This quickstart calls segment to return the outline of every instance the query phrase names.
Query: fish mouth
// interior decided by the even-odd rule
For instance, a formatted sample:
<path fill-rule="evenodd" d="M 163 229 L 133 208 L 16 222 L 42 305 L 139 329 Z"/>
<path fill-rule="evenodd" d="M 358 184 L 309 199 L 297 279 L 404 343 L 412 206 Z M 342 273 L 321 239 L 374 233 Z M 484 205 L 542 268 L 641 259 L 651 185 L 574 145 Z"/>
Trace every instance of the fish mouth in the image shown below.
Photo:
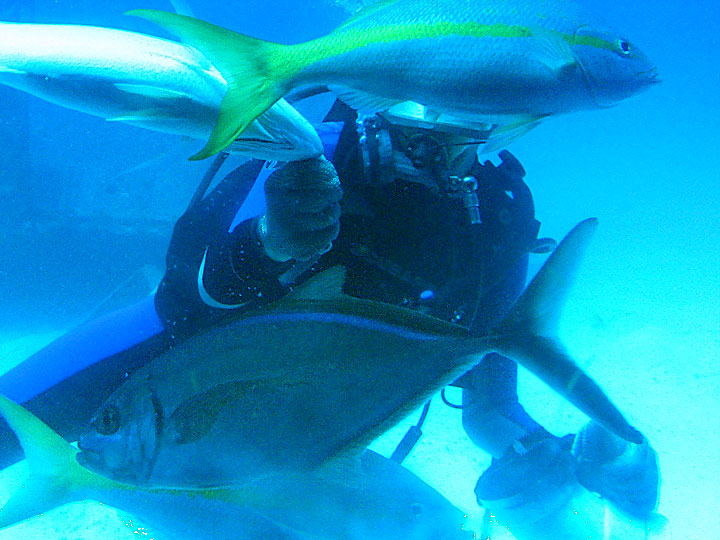
<path fill-rule="evenodd" d="M 644 71 L 637 74 L 644 79 L 650 85 L 659 84 L 663 82 L 659 75 L 659 73 L 656 67 L 654 67 L 649 70 Z"/>
<path fill-rule="evenodd" d="M 94 451 L 88 449 L 84 449 L 80 443 L 77 444 L 81 451 L 76 454 L 76 459 L 79 464 L 84 467 L 92 470 L 96 469 L 98 463 L 101 461 L 100 454 Z"/>
<path fill-rule="evenodd" d="M 77 462 L 82 466 L 95 471 L 103 464 L 103 456 L 100 451 L 97 439 L 91 435 L 85 434 L 78 439 L 77 445 L 80 451 L 76 455 Z"/>

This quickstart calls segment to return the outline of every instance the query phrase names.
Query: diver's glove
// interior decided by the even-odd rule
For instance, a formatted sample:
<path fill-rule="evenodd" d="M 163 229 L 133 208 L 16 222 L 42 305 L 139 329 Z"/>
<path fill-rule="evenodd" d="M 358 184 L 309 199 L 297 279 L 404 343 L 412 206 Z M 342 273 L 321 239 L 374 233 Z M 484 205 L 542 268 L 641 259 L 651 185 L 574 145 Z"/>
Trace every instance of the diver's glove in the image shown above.
<path fill-rule="evenodd" d="M 274 260 L 283 262 L 293 259 L 301 261 L 308 261 L 328 251 L 339 233 L 340 201 L 342 194 L 339 178 L 332 164 L 323 156 L 306 160 L 289 162 L 269 176 L 265 183 L 266 205 L 266 213 L 258 220 L 258 232 L 266 254 Z"/>
<path fill-rule="evenodd" d="M 585 488 L 606 498 L 618 508 L 635 516 L 644 517 L 655 509 L 659 495 L 659 473 L 656 453 L 645 437 L 641 444 L 632 444 L 616 436 L 594 422 L 588 422 L 576 436 L 572 450 L 577 460 L 576 473 L 578 480 Z"/>

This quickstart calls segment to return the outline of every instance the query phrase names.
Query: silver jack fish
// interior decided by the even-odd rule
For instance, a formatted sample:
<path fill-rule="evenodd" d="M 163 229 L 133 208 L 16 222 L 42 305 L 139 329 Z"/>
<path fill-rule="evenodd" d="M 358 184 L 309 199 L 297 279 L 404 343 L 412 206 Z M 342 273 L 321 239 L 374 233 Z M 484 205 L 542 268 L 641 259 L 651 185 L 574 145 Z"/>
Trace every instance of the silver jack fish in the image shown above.
<path fill-rule="evenodd" d="M 371 452 L 330 462 L 313 474 L 272 475 L 243 485 L 208 488 L 145 488 L 111 480 L 82 467 L 76 460 L 77 450 L 31 413 L 0 395 L 0 412 L 17 435 L 28 459 L 30 477 L 0 510 L 0 529 L 67 503 L 87 499 L 96 500 L 127 512 L 144 523 L 153 533 L 162 532 L 174 538 L 191 538 L 199 540 L 307 540 L 313 538 L 329 540 L 393 540 L 399 538 L 414 540 L 467 540 L 474 537 L 470 532 L 462 530 L 464 515 L 432 488 L 400 466 Z"/>
<path fill-rule="evenodd" d="M 641 434 L 630 426 L 593 380 L 580 369 L 551 337 L 562 303 L 579 258 L 597 223 L 592 219 L 580 223 L 556 249 L 502 324 L 486 337 L 471 337 L 465 328 L 403 308 L 341 295 L 343 272 L 337 268 L 326 271 L 296 289 L 285 299 L 231 323 L 191 338 L 147 364 L 114 393 L 94 416 L 89 429 L 79 438 L 81 464 L 107 476 L 137 484 L 199 486 L 245 481 L 270 473 L 311 470 L 346 450 L 365 446 L 443 387 L 456 379 L 489 352 L 499 351 L 524 365 L 594 419 L 627 441 L 642 442 Z"/>
<path fill-rule="evenodd" d="M 0 83 L 16 88 L 56 104 L 113 121 L 118 121 L 157 131 L 176 134 L 202 140 L 207 139 L 218 116 L 226 85 L 225 79 L 205 57 L 193 49 L 165 39 L 115 29 L 76 25 L 27 24 L 0 22 Z M 281 100 L 251 123 L 248 129 L 234 141 L 229 141 L 229 151 L 266 159 L 292 160 L 308 158 L 322 153 L 322 145 L 313 127 L 285 101 Z"/>
<path fill-rule="evenodd" d="M 634 44 L 614 32 L 600 28 L 593 19 L 570 3 L 560 0 L 383 0 L 364 8 L 327 36 L 297 45 L 282 45 L 251 38 L 193 18 L 152 10 L 136 10 L 128 12 L 155 22 L 205 54 L 229 82 L 215 129 L 203 150 L 190 159 L 202 159 L 220 151 L 246 129 L 250 122 L 292 89 L 304 85 L 334 85 L 345 89 L 340 96 L 355 108 L 371 111 L 384 110 L 400 102 L 414 101 L 435 111 L 487 124 L 498 124 L 517 136 L 546 117 L 572 111 L 601 107 L 621 101 L 658 81 L 654 66 Z"/>

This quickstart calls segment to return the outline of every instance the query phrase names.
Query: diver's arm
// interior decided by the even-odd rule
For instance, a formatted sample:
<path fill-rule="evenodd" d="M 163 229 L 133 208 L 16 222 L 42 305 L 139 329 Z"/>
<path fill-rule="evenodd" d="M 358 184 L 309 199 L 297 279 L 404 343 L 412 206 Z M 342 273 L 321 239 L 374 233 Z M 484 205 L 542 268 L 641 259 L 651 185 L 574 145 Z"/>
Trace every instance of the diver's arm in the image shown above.
<path fill-rule="evenodd" d="M 269 176 L 264 184 L 266 203 L 265 211 L 259 218 L 243 222 L 228 235 L 211 245 L 205 261 L 205 290 L 216 300 L 220 298 L 225 305 L 245 306 L 257 306 L 276 300 L 288 291 L 287 285 L 311 266 L 321 255 L 329 250 L 339 231 L 340 201 L 342 191 L 337 174 L 332 164 L 323 157 L 289 162 Z"/>
<path fill-rule="evenodd" d="M 156 307 L 162 319 L 173 334 L 193 333 L 200 327 L 209 325 L 233 311 L 253 309 L 278 299 L 288 291 L 286 276 L 298 274 L 329 248 L 338 234 L 340 209 L 338 202 L 342 193 L 335 169 L 324 157 L 286 163 L 265 180 L 266 212 L 258 219 L 244 220 L 228 233 L 246 192 L 242 187 L 250 177 L 254 181 L 260 171 L 259 162 L 251 162 L 237 169 L 195 208 L 191 209 L 177 221 L 167 256 L 167 271 L 156 295 Z"/>
<path fill-rule="evenodd" d="M 258 232 L 258 217 L 241 223 L 230 233 L 219 238 L 209 246 L 198 271 L 198 289 L 201 299 L 205 305 L 219 309 L 248 308 L 258 307 L 278 299 L 289 290 L 281 284 L 280 277 L 294 266 L 292 261 L 276 261 L 267 255 Z"/>
<path fill-rule="evenodd" d="M 276 300 L 287 292 L 285 275 L 292 274 L 296 267 L 305 268 L 330 248 L 339 231 L 340 199 L 342 192 L 337 174 L 332 164 L 323 157 L 290 162 L 271 174 L 265 182 L 266 209 L 260 218 L 243 221 L 231 233 L 221 236 L 211 243 L 200 265 L 203 283 L 197 282 L 204 303 L 223 309 L 249 306 L 254 307 Z"/>
<path fill-rule="evenodd" d="M 210 325 L 228 311 L 215 305 L 205 294 L 208 287 L 218 296 L 217 303 L 228 304 L 228 309 L 238 302 L 224 294 L 219 294 L 219 289 L 224 291 L 229 284 L 220 281 L 227 273 L 222 268 L 230 263 L 223 256 L 231 225 L 241 206 L 250 186 L 255 182 L 264 162 L 255 160 L 243 164 L 225 177 L 214 190 L 188 209 L 176 222 L 166 256 L 166 271 L 155 296 L 156 309 L 165 326 L 174 336 L 196 332 L 202 327 Z M 268 259 L 260 249 L 251 250 L 257 242 L 251 239 L 252 220 L 240 223 L 235 230 L 237 252 L 246 251 L 249 259 L 254 259 L 258 265 Z M 244 233 L 248 246 L 244 247 L 241 240 Z"/>

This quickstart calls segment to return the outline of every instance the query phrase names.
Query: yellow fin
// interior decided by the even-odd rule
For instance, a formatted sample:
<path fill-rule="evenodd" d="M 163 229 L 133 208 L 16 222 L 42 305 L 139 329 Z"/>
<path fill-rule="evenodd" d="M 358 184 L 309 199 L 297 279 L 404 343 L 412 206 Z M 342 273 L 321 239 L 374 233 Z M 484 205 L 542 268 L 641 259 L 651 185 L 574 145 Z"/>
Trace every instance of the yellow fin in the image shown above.
<path fill-rule="evenodd" d="M 0 529 L 50 510 L 73 500 L 69 492 L 70 481 L 68 477 L 69 472 L 80 468 L 75 459 L 77 450 L 35 416 L 19 405 L 0 395 L 0 413 L 17 436 L 26 455 L 30 471 L 30 476 L 21 487 L 0 510 Z"/>
<path fill-rule="evenodd" d="M 287 80 L 277 80 L 277 74 L 273 73 L 268 60 L 277 54 L 286 46 L 249 37 L 197 19 L 176 14 L 153 10 L 133 10 L 126 14 L 144 18 L 155 23 L 180 37 L 183 42 L 199 50 L 220 72 L 227 83 L 227 90 L 222 102 L 220 112 L 212 133 L 204 148 L 189 159 L 194 160 L 204 159 L 221 151 L 231 144 L 254 120 L 268 109 L 286 93 Z"/>

